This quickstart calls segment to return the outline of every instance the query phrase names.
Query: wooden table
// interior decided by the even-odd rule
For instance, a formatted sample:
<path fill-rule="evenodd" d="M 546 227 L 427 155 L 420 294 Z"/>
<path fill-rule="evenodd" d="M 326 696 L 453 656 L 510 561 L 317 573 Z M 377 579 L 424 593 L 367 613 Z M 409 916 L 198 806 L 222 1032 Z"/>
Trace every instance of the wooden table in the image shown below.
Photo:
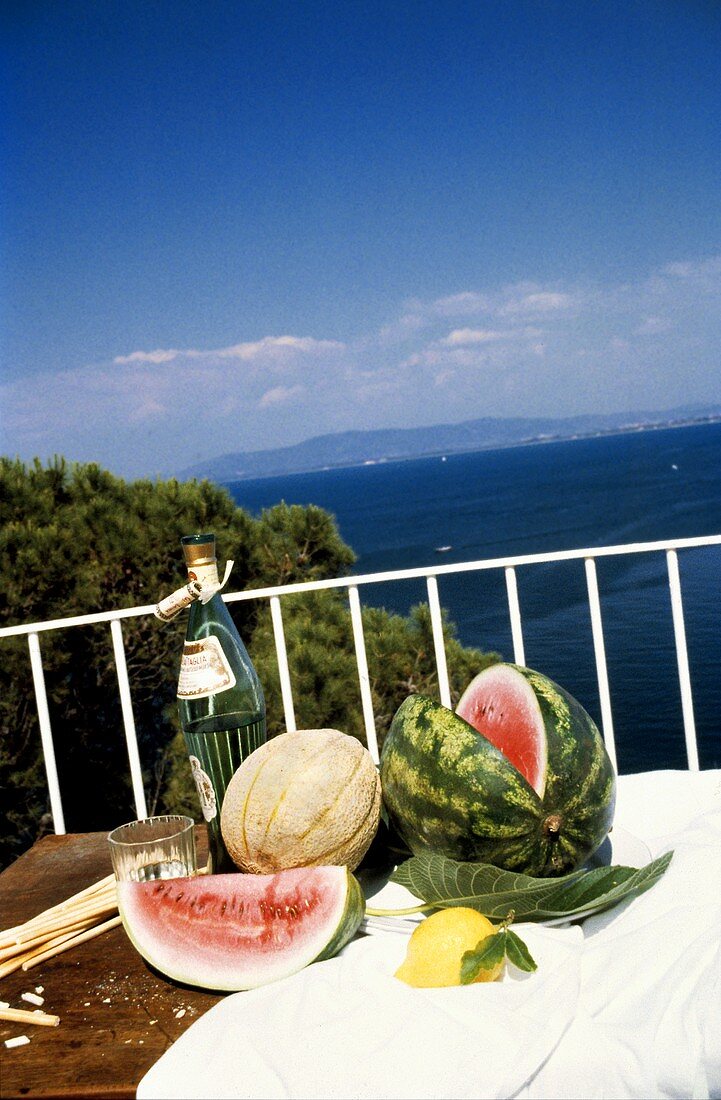
<path fill-rule="evenodd" d="M 43 986 L 44 1011 L 60 1016 L 60 1026 L 53 1028 L 0 1022 L 0 1094 L 1 1098 L 134 1097 L 140 1078 L 190 1024 L 223 996 L 189 989 L 154 973 L 131 945 L 121 925 L 25 972 L 19 970 L 0 981 L 0 998 L 14 1008 L 33 1009 L 20 996 Z M 0 875 L 0 928 L 16 925 L 111 873 L 106 833 L 44 837 Z M 23 1033 L 31 1039 L 28 1045 L 7 1049 L 4 1040 Z M 204 859 L 205 829 L 198 829 L 199 859 Z"/>

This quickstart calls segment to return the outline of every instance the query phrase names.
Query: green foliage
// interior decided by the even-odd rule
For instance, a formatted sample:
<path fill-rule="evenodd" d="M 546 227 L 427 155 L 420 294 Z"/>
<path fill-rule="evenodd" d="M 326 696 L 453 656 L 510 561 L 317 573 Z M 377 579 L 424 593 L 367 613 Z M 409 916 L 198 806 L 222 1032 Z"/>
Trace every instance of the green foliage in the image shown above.
<path fill-rule="evenodd" d="M 403 862 L 392 874 L 391 878 L 428 904 L 414 910 L 460 906 L 473 908 L 492 920 L 503 919 L 510 911 L 517 921 L 539 922 L 577 918 L 612 907 L 628 897 L 637 895 L 651 888 L 664 875 L 674 853 L 668 852 L 639 869 L 620 865 L 599 866 L 578 870 L 559 878 L 542 878 L 508 871 L 487 863 L 456 861 L 436 853 L 422 853 Z M 394 910 L 373 910 L 373 914 L 392 915 L 402 911 Z"/>
<path fill-rule="evenodd" d="M 227 491 L 208 482 L 123 481 L 94 464 L 70 465 L 59 457 L 46 466 L 0 458 L 0 553 L 7 566 L 0 574 L 0 624 L 13 625 L 126 607 L 149 606 L 185 581 L 179 538 L 186 533 L 208 530 L 216 534 L 221 567 L 227 557 L 235 561 L 229 589 L 258 588 L 346 575 L 355 560 L 352 550 L 341 540 L 333 517 L 319 507 L 279 504 L 254 519 L 237 506 Z M 67 830 L 103 830 L 135 817 L 109 624 L 39 634 Z M 188 811 L 197 817 L 197 805 L 178 724 L 175 691 L 186 618 L 163 625 L 150 614 L 123 620 L 122 628 L 144 779 L 150 811 Z M 365 740 L 350 617 L 344 592 L 327 590 L 284 598 L 283 616 L 298 727 L 336 727 Z M 0 867 L 25 849 L 48 824 L 48 799 L 26 638 L 0 639 L 5 684 L 0 702 L 0 796 L 6 821 L 0 836 Z M 437 692 L 429 609 L 420 605 L 407 619 L 369 606 L 363 617 L 376 725 L 381 739 L 396 708 L 410 691 Z M 264 684 L 271 736 L 285 729 L 272 626 L 267 601 L 238 601 L 228 605 Z M 448 670 L 456 695 L 491 657 L 460 647 L 446 623 Z"/>
<path fill-rule="evenodd" d="M 501 925 L 498 932 L 479 941 L 474 950 L 464 952 L 461 962 L 461 984 L 471 984 L 476 980 L 481 972 L 491 970 L 505 959 L 522 972 L 530 973 L 537 970 L 537 965 L 524 941 L 509 926 L 514 915 L 512 910 L 508 917 Z"/>
<path fill-rule="evenodd" d="M 355 554 L 340 539 L 333 516 L 313 504 L 306 507 L 282 503 L 264 511 L 259 519 L 250 564 L 252 574 L 259 582 L 270 586 L 321 579 L 344 573 L 355 562 Z"/>

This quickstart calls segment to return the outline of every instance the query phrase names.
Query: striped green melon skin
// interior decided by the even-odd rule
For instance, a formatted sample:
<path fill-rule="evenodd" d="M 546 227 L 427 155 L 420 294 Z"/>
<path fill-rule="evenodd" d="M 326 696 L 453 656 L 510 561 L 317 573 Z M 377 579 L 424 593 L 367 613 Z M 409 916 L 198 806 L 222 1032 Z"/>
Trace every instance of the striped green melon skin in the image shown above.
<path fill-rule="evenodd" d="M 615 802 L 615 773 L 600 735 L 590 716 L 573 697 L 542 674 L 517 666 L 508 666 L 524 677 L 534 690 L 544 723 L 548 750 L 548 768 L 543 799 L 496 747 L 456 714 L 422 694 L 409 696 L 397 711 L 382 749 L 380 768 L 383 797 L 391 821 L 413 853 L 435 852 L 457 860 L 490 863 L 506 869 L 538 876 L 557 876 L 575 869 L 600 845 L 612 825 Z"/>

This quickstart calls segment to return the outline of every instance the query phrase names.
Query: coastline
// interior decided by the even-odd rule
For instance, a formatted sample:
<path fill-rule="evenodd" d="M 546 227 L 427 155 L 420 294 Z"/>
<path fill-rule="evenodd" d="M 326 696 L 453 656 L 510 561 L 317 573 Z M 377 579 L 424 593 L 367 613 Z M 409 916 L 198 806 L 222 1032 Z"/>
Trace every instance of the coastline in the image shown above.
<path fill-rule="evenodd" d="M 188 477 L 181 480 L 208 480 L 224 486 L 247 482 L 252 482 L 346 470 L 409 462 L 422 459 L 445 458 L 452 456 L 499 452 L 542 445 L 599 439 L 721 424 L 721 414 L 708 416 L 659 422 L 641 422 L 610 430 L 597 430 L 581 433 L 535 436 L 506 443 L 496 443 L 487 446 L 449 447 L 355 461 L 311 466 L 288 470 L 278 470 L 271 473 L 240 475 L 229 478 L 216 479 L 209 475 Z"/>

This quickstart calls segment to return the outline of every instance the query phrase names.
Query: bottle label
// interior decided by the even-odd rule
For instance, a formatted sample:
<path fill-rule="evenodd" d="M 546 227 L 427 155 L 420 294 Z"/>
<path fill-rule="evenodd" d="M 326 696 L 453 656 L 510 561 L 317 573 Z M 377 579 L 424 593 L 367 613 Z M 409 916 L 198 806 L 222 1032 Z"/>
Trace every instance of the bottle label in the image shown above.
<path fill-rule="evenodd" d="M 234 564 L 233 560 L 229 559 L 226 563 L 225 571 L 222 582 L 219 578 L 216 562 L 205 565 L 195 565 L 187 570 L 190 584 L 199 585 L 199 598 L 201 603 L 208 603 L 214 595 L 225 587 Z"/>
<path fill-rule="evenodd" d="M 235 686 L 236 678 L 223 650 L 220 640 L 217 636 L 211 635 L 196 641 L 185 641 L 181 662 L 177 694 L 179 698 L 198 699 L 218 694 Z"/>
<path fill-rule="evenodd" d="M 207 823 L 217 816 L 217 806 L 215 794 L 212 783 L 208 775 L 202 768 L 200 760 L 191 754 L 189 758 L 193 778 L 196 786 L 204 819 Z"/>
<path fill-rule="evenodd" d="M 214 562 L 203 565 L 194 565 L 188 569 L 188 578 L 191 583 L 195 582 L 200 585 L 201 591 L 201 596 L 212 596 L 220 587 L 220 583 L 218 575 L 217 564 Z"/>
<path fill-rule="evenodd" d="M 155 607 L 154 613 L 162 622 L 169 622 L 174 618 L 187 606 L 199 598 L 202 591 L 202 585 L 196 580 L 192 580 L 185 586 L 161 600 Z"/>

